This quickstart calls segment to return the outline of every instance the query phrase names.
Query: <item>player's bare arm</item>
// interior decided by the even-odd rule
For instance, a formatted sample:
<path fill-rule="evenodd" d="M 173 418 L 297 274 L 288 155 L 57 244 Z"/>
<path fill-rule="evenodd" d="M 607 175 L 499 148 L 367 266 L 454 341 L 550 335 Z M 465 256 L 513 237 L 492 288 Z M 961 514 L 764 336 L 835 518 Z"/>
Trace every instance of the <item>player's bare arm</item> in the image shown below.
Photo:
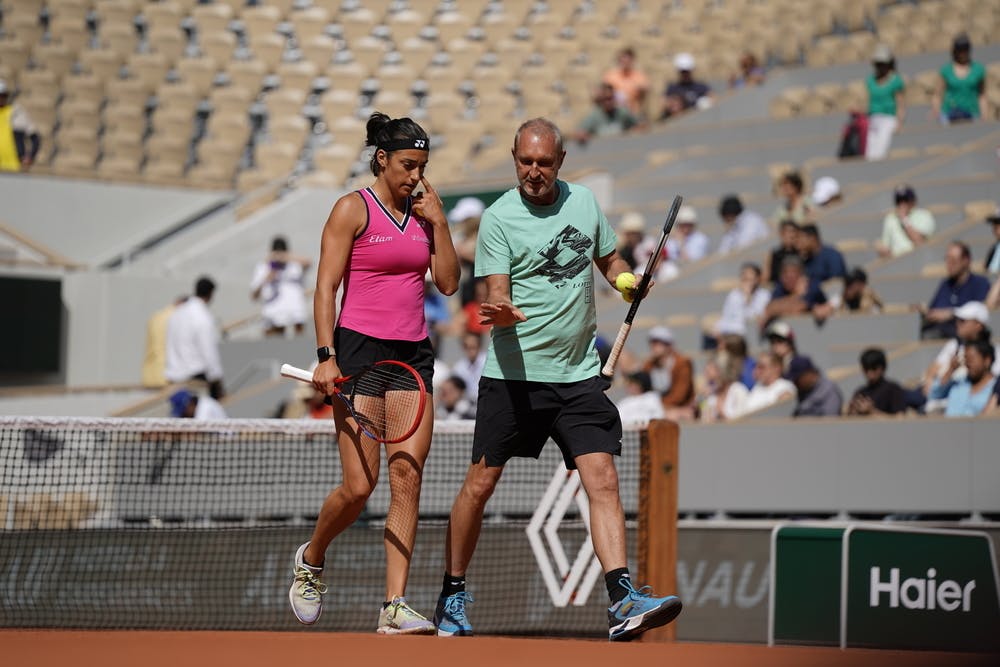
<path fill-rule="evenodd" d="M 488 292 L 486 301 L 480 304 L 479 313 L 482 318 L 481 323 L 497 326 L 511 326 L 519 322 L 527 321 L 527 316 L 512 303 L 510 292 L 510 279 L 508 275 L 495 274 L 485 277 Z"/>
<path fill-rule="evenodd" d="M 340 198 L 333 208 L 324 227 L 321 239 L 321 246 L 314 297 L 314 316 L 317 347 L 333 346 L 333 333 L 336 316 L 335 298 L 343 277 L 356 234 L 360 231 L 362 222 L 367 219 L 364 201 L 355 192 Z M 333 380 L 341 375 L 335 356 L 318 365 L 313 375 L 313 385 L 318 390 L 331 395 L 335 389 Z"/>
<path fill-rule="evenodd" d="M 433 230 L 434 244 L 431 259 L 431 274 L 436 287 L 443 295 L 450 296 L 458 290 L 460 276 L 460 265 L 440 196 L 423 175 L 420 180 L 425 191 L 414 196 L 413 209 L 415 213 L 431 223 Z"/>

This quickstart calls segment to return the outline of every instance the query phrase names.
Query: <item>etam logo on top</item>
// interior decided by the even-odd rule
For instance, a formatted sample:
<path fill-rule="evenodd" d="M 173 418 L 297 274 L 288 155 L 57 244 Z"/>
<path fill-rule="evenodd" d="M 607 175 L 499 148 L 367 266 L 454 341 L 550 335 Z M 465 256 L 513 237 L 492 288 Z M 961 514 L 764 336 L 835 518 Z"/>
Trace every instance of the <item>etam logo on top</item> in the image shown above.
<path fill-rule="evenodd" d="M 969 612 L 972 608 L 972 593 L 976 587 L 975 579 L 963 583 L 953 580 L 937 580 L 936 568 L 927 569 L 926 578 L 910 577 L 900 581 L 901 576 L 899 568 L 890 568 L 887 579 L 883 580 L 881 568 L 876 566 L 870 568 L 870 586 L 869 607 L 878 607 L 886 602 L 890 608 L 898 608 L 901 604 L 905 609 L 922 610 L 942 610 L 948 612 L 959 610 Z"/>

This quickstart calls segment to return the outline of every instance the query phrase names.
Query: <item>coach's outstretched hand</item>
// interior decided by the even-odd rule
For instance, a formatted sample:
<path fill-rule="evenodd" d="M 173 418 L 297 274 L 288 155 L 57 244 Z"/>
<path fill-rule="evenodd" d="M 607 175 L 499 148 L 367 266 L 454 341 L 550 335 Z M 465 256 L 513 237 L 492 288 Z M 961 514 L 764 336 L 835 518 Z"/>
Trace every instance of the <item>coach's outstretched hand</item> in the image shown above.
<path fill-rule="evenodd" d="M 509 303 L 492 303 L 484 302 L 480 304 L 479 313 L 482 318 L 480 324 L 489 324 L 500 327 L 513 325 L 519 322 L 523 322 L 528 319 L 521 310 Z"/>

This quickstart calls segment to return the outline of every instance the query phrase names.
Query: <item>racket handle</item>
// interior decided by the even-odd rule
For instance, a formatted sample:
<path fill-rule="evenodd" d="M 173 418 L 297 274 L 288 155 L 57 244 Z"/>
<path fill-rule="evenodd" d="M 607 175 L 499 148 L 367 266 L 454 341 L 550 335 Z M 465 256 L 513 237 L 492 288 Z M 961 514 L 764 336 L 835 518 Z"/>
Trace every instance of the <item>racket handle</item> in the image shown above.
<path fill-rule="evenodd" d="M 601 374 L 608 378 L 613 377 L 618 359 L 624 346 L 632 325 L 628 322 L 624 322 L 621 326 L 610 352 L 608 359 L 602 369 Z"/>
<path fill-rule="evenodd" d="M 294 366 L 286 363 L 280 367 L 280 373 L 282 376 L 309 383 L 313 382 L 313 376 L 312 372 Z"/>

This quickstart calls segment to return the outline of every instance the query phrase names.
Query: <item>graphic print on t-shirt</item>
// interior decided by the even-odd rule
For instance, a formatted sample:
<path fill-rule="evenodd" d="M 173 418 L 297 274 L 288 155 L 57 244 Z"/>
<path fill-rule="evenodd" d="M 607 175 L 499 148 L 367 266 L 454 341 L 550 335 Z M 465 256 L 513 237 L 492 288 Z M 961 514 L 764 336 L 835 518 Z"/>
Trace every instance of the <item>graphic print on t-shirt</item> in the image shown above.
<path fill-rule="evenodd" d="M 554 286 L 560 287 L 568 280 L 576 276 L 589 267 L 593 241 L 571 225 L 567 225 L 564 229 L 555 236 L 542 248 L 538 250 L 538 254 L 545 258 L 546 262 L 539 268 L 538 273 L 547 277 Z"/>

